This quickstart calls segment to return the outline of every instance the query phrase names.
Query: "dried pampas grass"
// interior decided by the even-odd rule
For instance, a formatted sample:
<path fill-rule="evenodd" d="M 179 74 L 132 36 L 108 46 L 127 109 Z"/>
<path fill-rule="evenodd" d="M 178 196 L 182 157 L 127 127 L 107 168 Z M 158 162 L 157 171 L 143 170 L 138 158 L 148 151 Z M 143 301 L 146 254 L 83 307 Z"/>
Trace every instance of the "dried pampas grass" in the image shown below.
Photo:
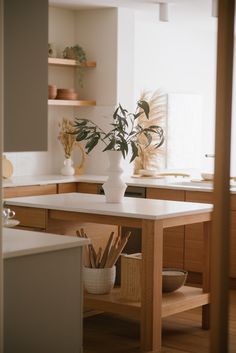
<path fill-rule="evenodd" d="M 158 125 L 162 127 L 165 132 L 167 113 L 167 95 L 160 90 L 157 90 L 153 92 L 143 91 L 141 95 L 140 100 L 146 100 L 149 104 L 150 108 L 149 119 L 144 119 L 142 115 L 139 117 L 138 122 L 141 126 L 146 127 L 153 125 Z M 160 170 L 165 167 L 166 147 L 166 142 L 161 147 L 157 149 L 154 146 L 155 142 L 155 136 L 153 136 L 153 143 L 147 147 L 145 147 L 147 142 L 144 136 L 140 136 L 139 140 L 141 144 L 139 151 L 139 156 L 135 159 L 134 164 L 134 174 L 139 174 L 139 170 L 144 169 L 151 169 Z"/>
<path fill-rule="evenodd" d="M 59 123 L 59 127 L 60 129 L 58 137 L 58 139 L 61 143 L 63 147 L 65 156 L 65 158 L 71 158 L 72 153 L 75 146 L 76 140 L 76 138 L 74 134 L 73 135 L 74 129 L 74 123 L 73 121 L 69 119 L 63 118 L 61 123 Z"/>

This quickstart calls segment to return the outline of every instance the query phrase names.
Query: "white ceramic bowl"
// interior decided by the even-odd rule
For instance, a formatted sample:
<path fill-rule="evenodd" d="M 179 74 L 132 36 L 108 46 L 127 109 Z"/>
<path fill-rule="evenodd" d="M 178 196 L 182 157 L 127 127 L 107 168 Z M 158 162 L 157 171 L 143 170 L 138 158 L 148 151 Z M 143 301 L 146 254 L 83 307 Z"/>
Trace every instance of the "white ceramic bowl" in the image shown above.
<path fill-rule="evenodd" d="M 172 292 L 178 289 L 185 284 L 187 277 L 188 272 L 182 269 L 172 268 L 163 268 L 162 275 L 162 291 L 165 292 Z"/>

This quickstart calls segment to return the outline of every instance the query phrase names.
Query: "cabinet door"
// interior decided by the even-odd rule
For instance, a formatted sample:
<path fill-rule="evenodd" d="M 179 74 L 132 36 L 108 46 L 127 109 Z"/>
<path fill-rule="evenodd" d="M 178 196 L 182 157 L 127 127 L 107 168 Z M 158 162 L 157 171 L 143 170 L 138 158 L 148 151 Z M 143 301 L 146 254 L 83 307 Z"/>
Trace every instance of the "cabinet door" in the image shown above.
<path fill-rule="evenodd" d="M 48 81 L 47 77 L 48 67 L 48 0 L 26 0 L 23 2 L 16 0 L 5 0 L 4 3 L 4 151 L 8 152 L 27 151 L 40 151 L 47 150 L 47 89 Z"/>
<path fill-rule="evenodd" d="M 77 189 L 78 187 L 76 182 L 72 182 L 70 183 L 64 183 L 58 184 L 58 193 L 68 193 L 77 192 Z"/>
<path fill-rule="evenodd" d="M 164 246 L 163 257 L 163 267 L 171 267 L 184 268 L 184 226 L 177 226 L 179 227 L 174 227 L 166 229 L 164 231 L 163 248 Z M 147 198 L 156 199 L 167 200 L 180 201 L 184 201 L 185 197 L 185 192 L 182 190 L 176 190 L 153 188 L 147 188 L 146 195 Z"/>
<path fill-rule="evenodd" d="M 184 268 L 189 271 L 198 272 L 202 272 L 203 254 L 203 223 L 194 224 L 185 226 L 185 241 L 184 254 L 185 252 L 184 261 Z M 212 203 L 213 194 L 210 192 L 186 191 L 186 202 Z"/>
<path fill-rule="evenodd" d="M 49 194 L 56 194 L 57 192 L 57 185 L 55 184 L 51 184 L 47 185 L 35 185 L 29 186 L 11 187 L 7 187 L 3 189 L 3 192 L 4 198 L 10 198 L 28 196 L 46 195 Z"/>
<path fill-rule="evenodd" d="M 100 184 L 90 183 L 83 182 L 79 182 L 78 185 L 78 191 L 79 193 L 83 193 L 98 194 L 99 192 L 99 187 L 101 186 Z"/>

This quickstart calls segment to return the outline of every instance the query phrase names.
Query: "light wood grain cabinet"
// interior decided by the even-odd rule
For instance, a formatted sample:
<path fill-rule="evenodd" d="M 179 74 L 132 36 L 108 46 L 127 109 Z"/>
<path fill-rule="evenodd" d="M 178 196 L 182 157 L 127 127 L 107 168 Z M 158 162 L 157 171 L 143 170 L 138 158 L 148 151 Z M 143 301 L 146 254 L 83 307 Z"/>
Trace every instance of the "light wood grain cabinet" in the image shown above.
<path fill-rule="evenodd" d="M 56 194 L 57 192 L 57 184 L 49 184 L 47 185 L 39 185 L 25 186 L 11 187 L 7 187 L 3 189 L 3 197 L 6 198 L 10 198 L 28 196 L 34 196 L 50 194 Z"/>
<path fill-rule="evenodd" d="M 203 259 L 203 223 L 197 223 L 199 224 L 186 225 L 185 228 L 184 254 L 184 268 L 189 271 L 202 273 L 203 267 L 202 269 Z M 185 198 L 186 202 L 213 203 L 213 196 L 212 192 L 186 191 L 186 195 Z"/>
<path fill-rule="evenodd" d="M 174 227 L 166 229 L 164 231 L 163 248 L 164 246 L 163 257 L 163 267 L 171 267 L 184 268 L 184 226 L 177 226 L 179 227 Z M 185 201 L 185 192 L 182 190 L 176 190 L 153 188 L 147 188 L 146 193 L 146 197 L 152 199 L 170 200 L 177 201 Z"/>
<path fill-rule="evenodd" d="M 84 193 L 97 194 L 99 193 L 99 186 L 100 188 L 101 184 L 90 183 L 82 182 L 80 183 L 78 183 L 78 187 L 77 191 L 80 193 Z"/>
<path fill-rule="evenodd" d="M 58 184 L 57 192 L 60 194 L 61 193 L 68 193 L 77 192 L 78 187 L 78 183 L 74 182 L 70 182 L 72 183 L 64 183 Z"/>

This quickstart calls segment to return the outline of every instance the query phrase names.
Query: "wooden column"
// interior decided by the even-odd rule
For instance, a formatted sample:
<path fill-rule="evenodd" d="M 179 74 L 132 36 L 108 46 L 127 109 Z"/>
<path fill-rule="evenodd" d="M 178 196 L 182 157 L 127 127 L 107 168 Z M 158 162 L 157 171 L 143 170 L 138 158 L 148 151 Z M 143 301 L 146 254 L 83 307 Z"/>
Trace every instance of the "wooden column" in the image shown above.
<path fill-rule="evenodd" d="M 211 280 L 212 280 L 211 293 L 212 310 L 211 311 L 211 353 L 228 353 L 228 313 L 229 291 L 229 235 L 230 229 L 229 225 L 230 209 L 230 195 L 229 188 L 230 166 L 230 148 L 231 126 L 232 85 L 233 71 L 233 53 L 234 31 L 234 0 L 219 0 L 218 34 L 217 55 L 217 77 L 216 100 L 216 121 L 215 144 L 215 154 L 214 207 L 213 220 L 212 243 Z"/>
<path fill-rule="evenodd" d="M 3 96 L 3 71 L 4 73 L 3 66 L 3 0 L 0 0 L 0 151 L 1 161 L 2 161 L 3 143 L 3 108 L 4 110 L 3 101 L 4 101 Z M 0 353 L 3 353 L 3 266 L 2 245 L 2 217 L 0 217 Z M 0 164 L 0 212 L 2 212 L 2 162 Z"/>

